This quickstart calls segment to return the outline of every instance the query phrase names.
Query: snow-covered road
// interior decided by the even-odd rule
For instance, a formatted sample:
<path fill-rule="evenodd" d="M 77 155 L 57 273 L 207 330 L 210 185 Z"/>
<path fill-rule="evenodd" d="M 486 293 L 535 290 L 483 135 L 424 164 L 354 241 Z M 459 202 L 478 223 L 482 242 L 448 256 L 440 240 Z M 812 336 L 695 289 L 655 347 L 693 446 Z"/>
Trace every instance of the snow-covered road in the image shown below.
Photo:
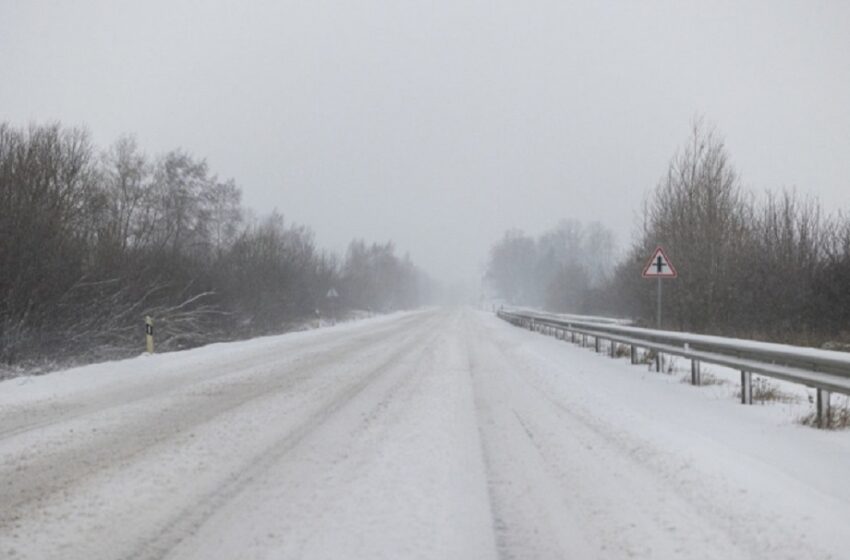
<path fill-rule="evenodd" d="M 286 559 L 691 558 L 754 559 L 850 558 L 850 484 L 850 434 L 800 427 L 779 404 L 744 408 L 715 387 L 693 388 L 664 375 L 511 326 L 486 313 L 459 309 L 397 314 L 319 330 L 122 361 L 0 383 L 0 559 Z"/>

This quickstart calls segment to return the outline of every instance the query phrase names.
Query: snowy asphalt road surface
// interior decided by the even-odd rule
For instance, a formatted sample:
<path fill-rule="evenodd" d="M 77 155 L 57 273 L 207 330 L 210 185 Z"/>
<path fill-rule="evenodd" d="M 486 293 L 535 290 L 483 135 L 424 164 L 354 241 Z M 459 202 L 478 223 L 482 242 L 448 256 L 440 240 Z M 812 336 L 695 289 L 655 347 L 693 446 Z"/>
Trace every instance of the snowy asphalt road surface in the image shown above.
<path fill-rule="evenodd" d="M 777 406 L 744 407 L 706 387 L 697 389 L 636 366 L 510 326 L 487 313 L 461 309 L 398 314 L 330 328 L 104 364 L 0 383 L 0 559 L 368 559 L 609 558 L 838 559 L 850 557 L 850 484 L 850 439 L 846 432 L 820 432 L 789 421 Z"/>

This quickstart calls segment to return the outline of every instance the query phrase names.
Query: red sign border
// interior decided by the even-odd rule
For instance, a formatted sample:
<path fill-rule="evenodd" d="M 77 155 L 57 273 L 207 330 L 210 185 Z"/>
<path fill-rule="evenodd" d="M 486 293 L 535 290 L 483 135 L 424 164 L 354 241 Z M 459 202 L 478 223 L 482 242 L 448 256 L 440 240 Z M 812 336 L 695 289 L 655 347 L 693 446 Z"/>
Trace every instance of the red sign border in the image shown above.
<path fill-rule="evenodd" d="M 662 246 L 658 245 L 645 266 L 642 273 L 642 277 L 650 279 L 659 278 L 678 278 L 678 273 L 672 262 Z M 670 269 L 673 274 L 667 275 L 647 275 L 647 271 L 648 271 L 659 252 L 664 256 Z"/>

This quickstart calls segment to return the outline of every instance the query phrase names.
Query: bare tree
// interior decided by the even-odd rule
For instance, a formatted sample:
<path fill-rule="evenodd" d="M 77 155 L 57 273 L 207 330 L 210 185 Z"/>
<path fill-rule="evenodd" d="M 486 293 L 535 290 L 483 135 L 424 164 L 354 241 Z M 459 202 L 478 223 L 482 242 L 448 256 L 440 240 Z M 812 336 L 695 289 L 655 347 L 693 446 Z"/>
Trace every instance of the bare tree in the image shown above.
<path fill-rule="evenodd" d="M 122 137 L 97 158 L 85 132 L 56 125 L 36 126 L 23 130 L 0 123 L 0 363 L 23 363 L 28 361 L 97 359 L 120 356 L 137 351 L 142 318 L 149 313 L 156 318 L 159 349 L 186 348 L 211 341 L 285 330 L 326 305 L 326 295 L 330 287 L 365 298 L 374 309 L 396 309 L 419 304 L 423 277 L 408 258 L 398 258 L 391 243 L 366 249 L 365 284 L 359 288 L 357 274 L 344 277 L 337 257 L 317 249 L 312 232 L 304 226 L 286 225 L 277 212 L 261 220 L 246 220 L 239 188 L 233 180 L 220 180 L 205 163 L 182 150 L 173 150 L 152 161 L 144 155 L 132 137 Z M 338 302 L 333 311 L 340 314 L 345 302 Z"/>

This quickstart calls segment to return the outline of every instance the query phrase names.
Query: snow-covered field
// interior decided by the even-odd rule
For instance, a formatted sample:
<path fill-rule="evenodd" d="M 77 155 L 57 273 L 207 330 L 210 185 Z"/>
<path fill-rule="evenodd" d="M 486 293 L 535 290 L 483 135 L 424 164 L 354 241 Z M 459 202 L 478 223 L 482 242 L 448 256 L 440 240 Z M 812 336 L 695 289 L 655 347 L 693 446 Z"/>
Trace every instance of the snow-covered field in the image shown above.
<path fill-rule="evenodd" d="M 680 382 L 681 374 L 662 374 L 506 324 L 488 313 L 459 309 L 397 314 L 316 330 L 86 367 L 0 383 L 0 558 L 64 559 L 197 559 L 609 558 L 838 559 L 850 557 L 850 485 L 850 431 L 815 431 L 796 422 L 809 406 L 803 389 L 796 399 L 751 406 L 737 405 L 732 382 L 696 388 Z M 734 374 L 708 368 L 719 379 Z"/>

